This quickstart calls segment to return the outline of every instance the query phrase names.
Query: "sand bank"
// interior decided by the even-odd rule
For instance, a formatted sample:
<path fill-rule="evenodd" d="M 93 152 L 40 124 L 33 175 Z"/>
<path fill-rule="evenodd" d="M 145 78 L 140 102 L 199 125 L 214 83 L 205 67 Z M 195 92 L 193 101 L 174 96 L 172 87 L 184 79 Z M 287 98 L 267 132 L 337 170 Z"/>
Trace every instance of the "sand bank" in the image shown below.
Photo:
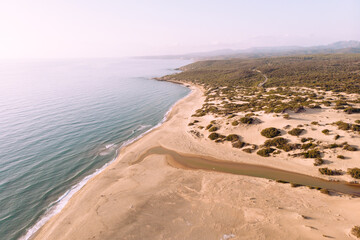
<path fill-rule="evenodd" d="M 174 106 L 167 120 L 163 125 L 132 144 L 122 149 L 118 159 L 101 173 L 88 182 L 82 189 L 73 196 L 63 210 L 43 226 L 35 235 L 33 239 L 320 239 L 330 237 L 341 239 L 352 239 L 349 233 L 352 226 L 359 223 L 360 199 L 343 196 L 329 196 L 304 187 L 295 188 L 264 179 L 258 178 L 196 170 L 187 170 L 168 165 L 166 156 L 153 154 L 136 164 L 132 164 L 142 154 L 152 147 L 161 146 L 181 152 L 202 154 L 234 161 L 255 163 L 303 173 L 308 171 L 308 166 L 295 161 L 286 161 L 274 158 L 268 159 L 231 150 L 227 145 L 219 147 L 205 138 L 196 138 L 189 130 L 188 124 L 194 111 L 202 106 L 204 99 L 201 88 L 193 86 L 191 94 Z M 309 175 L 317 175 L 317 173 L 309 171 Z"/>

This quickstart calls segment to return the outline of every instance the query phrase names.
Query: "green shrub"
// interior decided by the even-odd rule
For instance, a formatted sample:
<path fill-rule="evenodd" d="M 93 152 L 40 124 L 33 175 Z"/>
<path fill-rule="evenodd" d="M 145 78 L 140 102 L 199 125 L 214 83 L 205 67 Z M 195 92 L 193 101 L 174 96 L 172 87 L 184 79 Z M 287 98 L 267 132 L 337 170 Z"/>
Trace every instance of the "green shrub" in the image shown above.
<path fill-rule="evenodd" d="M 360 132 L 360 125 L 352 124 L 351 126 L 351 130 L 356 132 Z"/>
<path fill-rule="evenodd" d="M 345 159 L 346 158 L 342 155 L 337 155 L 337 158 L 341 159 Z"/>
<path fill-rule="evenodd" d="M 333 144 L 330 144 L 326 147 L 331 149 L 336 148 L 341 147 L 341 146 L 335 143 L 331 143 Z"/>
<path fill-rule="evenodd" d="M 236 126 L 240 123 L 237 121 L 233 121 L 232 124 L 232 126 Z"/>
<path fill-rule="evenodd" d="M 280 135 L 280 131 L 276 128 L 272 127 L 264 129 L 261 131 L 261 135 L 268 138 L 273 138 Z"/>
<path fill-rule="evenodd" d="M 312 138 L 301 138 L 301 142 L 305 143 L 304 142 L 315 140 Z"/>
<path fill-rule="evenodd" d="M 354 226 L 351 231 L 352 234 L 358 238 L 360 238 L 360 226 Z"/>
<path fill-rule="evenodd" d="M 241 119 L 240 117 L 240 122 L 244 124 L 252 124 L 254 121 L 254 119 L 250 117 L 242 117 Z"/>
<path fill-rule="evenodd" d="M 217 133 L 211 133 L 208 137 L 209 139 L 214 140 L 219 138 L 221 136 Z"/>
<path fill-rule="evenodd" d="M 338 126 L 338 129 L 343 130 L 350 130 L 351 126 L 351 125 L 342 121 L 338 121 L 334 123 Z"/>
<path fill-rule="evenodd" d="M 334 140 L 336 140 L 340 138 L 340 135 L 336 135 L 334 138 Z"/>
<path fill-rule="evenodd" d="M 323 132 L 322 133 L 326 135 L 328 135 L 330 131 L 331 130 L 325 129 L 321 131 Z"/>
<path fill-rule="evenodd" d="M 214 125 L 210 124 L 206 126 L 206 130 L 210 129 L 210 128 Z"/>
<path fill-rule="evenodd" d="M 318 125 L 318 122 L 316 121 L 311 122 L 312 125 Z"/>
<path fill-rule="evenodd" d="M 214 132 L 218 130 L 219 129 L 215 126 L 214 126 L 210 128 L 209 131 L 210 132 Z"/>
<path fill-rule="evenodd" d="M 305 130 L 300 128 L 299 128 L 295 128 L 287 132 L 289 133 L 289 134 L 294 136 L 298 136 Z"/>
<path fill-rule="evenodd" d="M 266 140 L 264 143 L 264 146 L 268 147 L 275 146 L 273 147 L 278 147 L 288 143 L 288 140 L 282 137 L 277 137 L 275 138 Z"/>
<path fill-rule="evenodd" d="M 226 139 L 228 141 L 233 141 L 231 142 L 235 141 L 238 141 L 239 140 L 239 136 L 235 134 L 231 134 L 227 136 Z"/>
<path fill-rule="evenodd" d="M 319 172 L 324 175 L 340 175 L 343 173 L 339 170 L 332 170 L 326 167 L 327 168 L 319 168 Z"/>
<path fill-rule="evenodd" d="M 253 150 L 250 148 L 245 148 L 241 150 L 245 151 L 244 152 L 248 153 L 252 153 Z"/>
<path fill-rule="evenodd" d="M 344 150 L 351 151 L 357 151 L 357 148 L 353 146 L 348 145 L 350 144 L 345 144 L 343 147 Z"/>
<path fill-rule="evenodd" d="M 290 183 L 288 181 L 280 180 L 276 180 L 276 182 L 285 184 Z"/>
<path fill-rule="evenodd" d="M 353 178 L 360 179 L 360 168 L 350 168 L 349 167 L 348 172 Z"/>
<path fill-rule="evenodd" d="M 293 183 L 289 184 L 292 185 L 290 186 L 294 188 L 299 187 L 304 185 Z"/>
<path fill-rule="evenodd" d="M 239 140 L 234 142 L 233 141 L 232 146 L 235 148 L 241 148 L 245 146 L 245 143 Z"/>
<path fill-rule="evenodd" d="M 305 150 L 309 150 L 308 149 L 317 147 L 317 145 L 311 142 L 303 144 L 302 144 L 301 148 Z"/>
<path fill-rule="evenodd" d="M 323 159 L 319 158 L 316 158 L 314 161 L 313 165 L 315 166 L 319 166 L 323 164 L 324 163 Z"/>
<path fill-rule="evenodd" d="M 288 113 L 287 113 L 283 115 L 283 118 L 286 119 L 290 119 L 290 117 Z"/>
<path fill-rule="evenodd" d="M 275 149 L 271 148 L 264 148 L 259 150 L 258 149 L 257 154 L 264 157 L 268 157 L 271 155 L 269 154 L 275 151 Z"/>
<path fill-rule="evenodd" d="M 313 150 L 310 150 L 304 153 L 303 154 L 305 158 L 319 158 L 321 157 L 321 153 L 320 151 L 316 149 L 311 149 Z"/>
<path fill-rule="evenodd" d="M 320 190 L 321 193 L 329 195 L 329 193 L 328 189 L 323 188 L 321 189 Z"/>

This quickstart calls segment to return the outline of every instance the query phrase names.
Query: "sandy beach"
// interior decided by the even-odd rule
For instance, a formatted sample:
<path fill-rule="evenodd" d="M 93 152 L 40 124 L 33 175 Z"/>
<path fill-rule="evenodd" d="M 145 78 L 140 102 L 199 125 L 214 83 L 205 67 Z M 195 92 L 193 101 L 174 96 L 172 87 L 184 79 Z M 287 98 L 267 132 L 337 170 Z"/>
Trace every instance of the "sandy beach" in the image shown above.
<path fill-rule="evenodd" d="M 122 149 L 117 159 L 101 173 L 93 178 L 79 191 L 71 199 L 61 212 L 53 217 L 34 235 L 32 239 L 218 239 L 354 239 L 350 232 L 353 226 L 359 224 L 360 198 L 354 198 L 348 195 L 327 195 L 306 187 L 292 187 L 288 184 L 281 184 L 271 180 L 223 173 L 186 169 L 177 165 L 166 155 L 150 155 L 140 162 L 135 161 L 151 147 L 160 146 L 182 153 L 192 153 L 237 162 L 258 164 L 327 179 L 333 178 L 321 175 L 308 159 L 288 157 L 285 153 L 276 157 L 265 158 L 254 154 L 249 154 L 237 149 L 232 148 L 230 143 L 219 144 L 209 140 L 202 129 L 196 136 L 193 126 L 188 126 L 189 122 L 198 119 L 204 126 L 215 118 L 207 116 L 200 118 L 191 117 L 195 110 L 201 108 L 205 98 L 202 87 L 191 85 L 192 92 L 173 107 L 166 122 L 140 139 Z M 260 116 L 261 124 L 252 126 L 238 127 L 237 132 L 246 141 L 262 145 L 264 139 L 259 132 L 269 126 L 282 128 L 289 124 L 294 126 L 312 120 L 315 115 L 320 122 L 335 121 L 345 116 L 335 111 L 311 110 L 298 114 L 287 120 L 267 114 Z M 346 153 L 349 159 L 334 162 L 334 167 L 345 169 L 358 163 L 357 152 Z M 325 142 L 328 136 L 321 134 L 322 127 L 309 126 L 304 136 L 320 136 Z M 360 144 L 359 139 L 352 137 L 351 132 L 342 136 L 342 141 L 350 140 L 356 145 Z M 216 119 L 226 126 L 222 130 L 224 134 L 234 133 L 234 128 L 225 124 L 225 119 Z M 351 177 L 346 174 L 336 179 L 351 181 Z M 330 130 L 335 132 L 337 128 L 330 126 Z M 355 118 L 352 114 L 346 118 Z M 329 150 L 328 155 L 335 154 Z"/>

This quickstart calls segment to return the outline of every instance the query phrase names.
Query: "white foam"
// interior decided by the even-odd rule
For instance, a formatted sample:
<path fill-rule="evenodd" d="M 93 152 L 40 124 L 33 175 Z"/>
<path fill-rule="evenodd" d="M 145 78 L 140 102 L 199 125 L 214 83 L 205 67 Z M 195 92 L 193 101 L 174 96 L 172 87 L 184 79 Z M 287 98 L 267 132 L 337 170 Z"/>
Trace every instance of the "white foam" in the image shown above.
<path fill-rule="evenodd" d="M 96 169 L 94 173 L 85 177 L 78 183 L 72 187 L 56 200 L 55 202 L 51 203 L 48 209 L 45 214 L 41 217 L 39 221 L 27 231 L 25 235 L 19 238 L 19 240 L 26 240 L 30 239 L 33 234 L 35 233 L 52 217 L 61 211 L 66 205 L 72 196 L 78 191 L 91 179 L 106 169 L 106 167 L 116 160 L 116 157 L 102 167 L 100 169 Z M 191 90 L 187 95 L 180 99 L 175 103 L 171 107 L 165 114 L 161 122 L 152 128 L 143 133 L 137 137 L 124 142 L 116 152 L 116 156 L 118 156 L 119 151 L 121 148 L 130 144 L 144 136 L 146 134 L 159 127 L 166 121 L 169 114 L 173 108 L 176 104 L 178 102 L 183 99 L 191 93 Z M 104 147 L 108 148 L 112 147 L 115 144 L 109 144 Z"/>

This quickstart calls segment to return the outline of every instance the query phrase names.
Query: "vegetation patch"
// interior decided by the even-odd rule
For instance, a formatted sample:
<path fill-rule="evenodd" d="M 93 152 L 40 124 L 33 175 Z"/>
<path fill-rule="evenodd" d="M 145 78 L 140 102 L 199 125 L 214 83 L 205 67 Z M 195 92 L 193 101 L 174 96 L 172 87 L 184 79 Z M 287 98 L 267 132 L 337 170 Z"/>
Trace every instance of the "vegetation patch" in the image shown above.
<path fill-rule="evenodd" d="M 281 131 L 276 128 L 272 127 L 264 129 L 261 131 L 261 135 L 268 138 L 273 138 L 280 135 Z"/>
<path fill-rule="evenodd" d="M 275 151 L 275 149 L 273 148 L 263 148 L 257 151 L 258 156 L 259 155 L 265 157 L 269 157 L 271 153 Z"/>
<path fill-rule="evenodd" d="M 306 143 L 302 144 L 301 148 L 305 150 L 311 149 L 317 147 L 317 145 L 312 142 L 308 142 L 310 143 Z"/>
<path fill-rule="evenodd" d="M 246 143 L 239 140 L 234 142 L 233 141 L 232 146 L 235 148 L 241 148 L 245 146 L 246 144 Z"/>
<path fill-rule="evenodd" d="M 320 158 L 321 156 L 321 152 L 317 149 L 312 149 L 308 151 L 303 153 L 303 156 L 306 158 Z"/>
<path fill-rule="evenodd" d="M 332 170 L 326 167 L 327 168 L 319 168 L 319 172 L 324 175 L 342 175 L 342 171 L 340 170 Z"/>
<path fill-rule="evenodd" d="M 298 136 L 305 130 L 300 128 L 299 128 L 295 128 L 287 132 L 289 133 L 289 134 L 294 136 Z"/>
<path fill-rule="evenodd" d="M 245 152 L 248 153 L 252 153 L 253 151 L 253 149 L 249 148 L 248 148 L 241 149 Z"/>
<path fill-rule="evenodd" d="M 208 137 L 209 139 L 214 140 L 219 138 L 220 136 L 220 134 L 213 132 L 215 133 L 211 133 Z"/>
<path fill-rule="evenodd" d="M 232 122 L 232 126 L 236 126 L 240 123 L 239 122 L 235 120 L 235 121 Z"/>
<path fill-rule="evenodd" d="M 349 151 L 357 151 L 357 148 L 355 146 L 351 146 L 348 144 L 344 144 L 343 149 Z"/>
<path fill-rule="evenodd" d="M 241 138 L 237 135 L 235 134 L 231 134 L 227 136 L 226 139 L 228 141 L 235 142 L 233 141 L 237 141 Z"/>
<path fill-rule="evenodd" d="M 316 158 L 314 161 L 313 165 L 315 166 L 319 166 L 323 164 L 324 163 L 323 159 L 319 158 Z"/>
<path fill-rule="evenodd" d="M 329 135 L 330 131 L 329 129 L 325 129 L 321 131 L 323 132 L 322 133 L 326 135 Z"/>
<path fill-rule="evenodd" d="M 360 238 L 360 226 L 354 226 L 351 231 L 352 234 L 358 238 Z"/>
<path fill-rule="evenodd" d="M 245 117 L 240 118 L 240 122 L 244 124 L 252 124 L 254 122 L 254 118 L 248 117 L 245 116 Z"/>
<path fill-rule="evenodd" d="M 348 172 L 353 178 L 360 179 L 360 168 L 350 168 L 349 167 Z"/>
<path fill-rule="evenodd" d="M 329 193 L 328 189 L 323 188 L 319 190 L 321 191 L 320 192 L 324 194 L 329 195 Z"/>

